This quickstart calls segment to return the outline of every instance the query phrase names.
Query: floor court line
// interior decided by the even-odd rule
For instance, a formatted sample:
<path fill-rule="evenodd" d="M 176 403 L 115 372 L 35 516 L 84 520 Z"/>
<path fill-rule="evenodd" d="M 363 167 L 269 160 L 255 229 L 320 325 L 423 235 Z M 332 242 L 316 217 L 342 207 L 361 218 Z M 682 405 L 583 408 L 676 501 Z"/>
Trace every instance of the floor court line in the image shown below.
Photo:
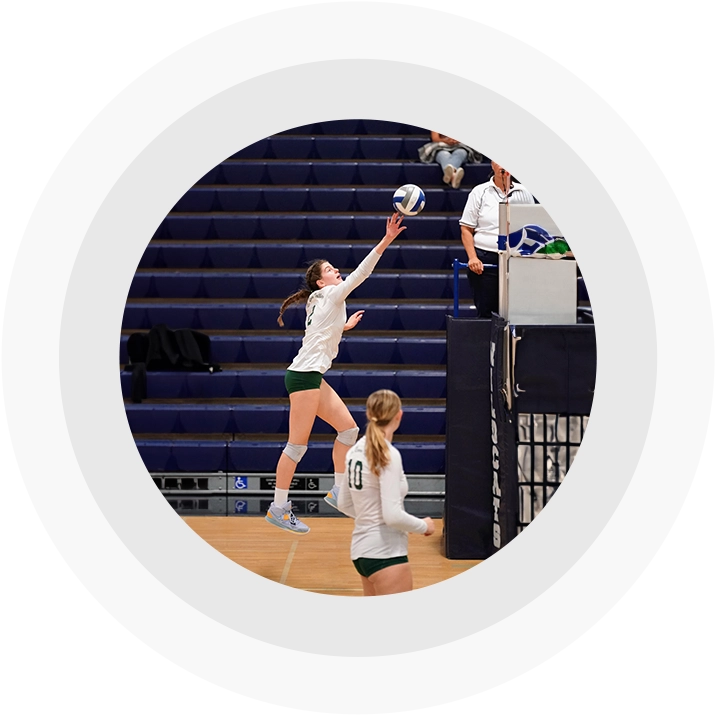
<path fill-rule="evenodd" d="M 291 565 L 298 545 L 298 541 L 294 541 L 291 546 L 281 577 L 279 581 L 280 583 L 285 585 L 287 580 Z"/>

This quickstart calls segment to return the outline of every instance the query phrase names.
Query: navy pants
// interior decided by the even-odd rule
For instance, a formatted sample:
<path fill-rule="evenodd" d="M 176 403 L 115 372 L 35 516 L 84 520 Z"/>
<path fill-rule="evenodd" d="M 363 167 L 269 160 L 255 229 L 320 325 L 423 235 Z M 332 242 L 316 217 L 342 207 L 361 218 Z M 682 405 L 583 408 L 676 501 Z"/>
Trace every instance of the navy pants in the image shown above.
<path fill-rule="evenodd" d="M 498 313 L 499 302 L 498 254 L 493 252 L 476 249 L 477 256 L 483 264 L 491 264 L 496 268 L 485 268 L 482 274 L 477 274 L 468 269 L 468 279 L 473 295 L 478 318 L 491 318 L 492 313 Z"/>

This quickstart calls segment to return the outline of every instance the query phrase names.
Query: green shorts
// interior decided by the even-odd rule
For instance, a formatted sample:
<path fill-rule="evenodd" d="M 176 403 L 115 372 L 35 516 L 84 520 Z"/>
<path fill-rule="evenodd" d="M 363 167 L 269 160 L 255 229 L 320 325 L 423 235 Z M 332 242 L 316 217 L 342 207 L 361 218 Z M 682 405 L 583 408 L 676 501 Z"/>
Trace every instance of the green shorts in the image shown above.
<path fill-rule="evenodd" d="M 354 566 L 360 575 L 367 578 L 378 571 L 397 564 L 409 563 L 407 555 L 398 557 L 383 559 L 359 558 L 353 561 Z"/>
<path fill-rule="evenodd" d="M 319 389 L 324 375 L 317 371 L 305 372 L 299 372 L 287 370 L 285 376 L 285 385 L 289 394 L 300 391 L 315 389 Z"/>

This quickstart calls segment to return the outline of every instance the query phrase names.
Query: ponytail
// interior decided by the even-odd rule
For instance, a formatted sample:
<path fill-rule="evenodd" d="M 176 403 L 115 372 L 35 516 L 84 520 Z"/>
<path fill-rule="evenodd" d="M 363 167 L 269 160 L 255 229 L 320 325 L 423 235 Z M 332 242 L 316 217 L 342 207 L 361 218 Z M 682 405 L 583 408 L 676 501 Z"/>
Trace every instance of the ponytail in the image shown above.
<path fill-rule="evenodd" d="M 366 404 L 366 413 L 368 420 L 365 437 L 365 452 L 369 468 L 374 475 L 379 476 L 390 461 L 389 445 L 383 430 L 395 417 L 401 408 L 401 401 L 397 394 L 389 390 L 379 390 L 370 395 Z"/>
<path fill-rule="evenodd" d="M 313 291 L 318 290 L 317 282 L 321 277 L 322 266 L 327 261 L 323 259 L 319 259 L 312 262 L 309 266 L 305 274 L 304 287 L 284 300 L 281 306 L 277 321 L 280 327 L 284 327 L 284 322 L 282 316 L 287 308 L 295 303 L 305 303 Z"/>
<path fill-rule="evenodd" d="M 284 322 L 282 317 L 285 311 L 290 305 L 301 302 L 305 303 L 312 292 L 305 288 L 303 288 L 285 299 L 281 306 L 277 321 L 280 327 L 284 327 Z"/>
<path fill-rule="evenodd" d="M 369 468 L 374 475 L 379 476 L 387 465 L 389 461 L 389 452 L 388 443 L 383 432 L 375 421 L 370 420 L 367 425 L 365 437 L 366 443 L 365 450 Z"/>

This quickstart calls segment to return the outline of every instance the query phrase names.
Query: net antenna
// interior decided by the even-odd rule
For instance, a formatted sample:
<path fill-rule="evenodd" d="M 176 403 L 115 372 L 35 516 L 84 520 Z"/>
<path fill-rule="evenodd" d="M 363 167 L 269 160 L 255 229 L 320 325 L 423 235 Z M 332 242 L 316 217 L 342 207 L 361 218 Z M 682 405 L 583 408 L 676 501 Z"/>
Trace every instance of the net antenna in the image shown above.
<path fill-rule="evenodd" d="M 509 270 L 508 264 L 509 258 L 509 238 L 504 252 L 499 253 L 498 260 L 498 310 L 501 317 L 507 319 L 508 313 L 508 301 L 507 282 Z M 504 227 L 501 219 L 499 222 L 499 233 L 509 237 L 510 229 L 510 212 L 509 195 L 511 187 L 506 185 L 505 175 L 509 176 L 511 185 L 511 175 L 504 170 L 504 168 L 500 167 L 501 183 L 505 197 L 503 204 L 505 208 L 500 218 L 504 217 Z"/>
<path fill-rule="evenodd" d="M 510 209 L 509 200 L 510 186 L 506 185 L 505 172 L 504 168 L 500 167 L 500 184 L 505 195 L 504 212 L 500 212 L 500 217 L 498 223 L 499 227 L 498 232 L 508 237 L 505 251 L 498 253 L 498 307 L 499 315 L 507 320 L 509 307 L 508 302 L 508 284 L 509 268 L 508 264 L 510 252 L 509 242 L 510 224 Z M 510 349 L 510 333 L 506 325 L 504 336 L 505 345 L 503 353 L 503 374 L 506 378 L 506 382 L 504 395 L 508 409 L 512 408 L 512 392 L 513 388 L 510 378 L 513 374 L 512 367 L 509 363 Z M 510 178 L 511 184 L 511 175 L 507 174 Z"/>

